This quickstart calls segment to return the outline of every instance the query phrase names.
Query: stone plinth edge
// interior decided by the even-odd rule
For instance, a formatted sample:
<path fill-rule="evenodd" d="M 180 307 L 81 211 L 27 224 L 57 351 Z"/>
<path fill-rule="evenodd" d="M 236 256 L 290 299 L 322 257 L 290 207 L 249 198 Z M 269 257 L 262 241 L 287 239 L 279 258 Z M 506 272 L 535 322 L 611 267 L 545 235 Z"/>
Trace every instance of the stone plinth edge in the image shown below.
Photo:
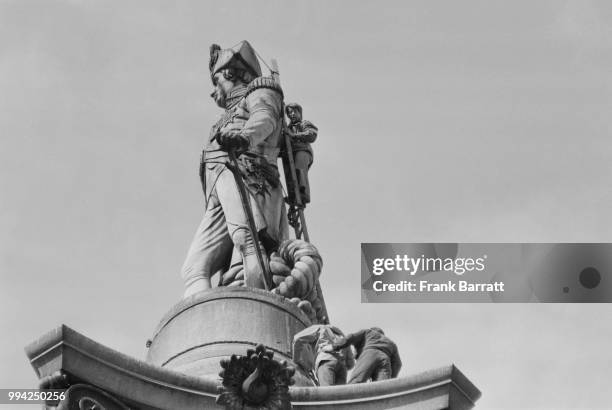
<path fill-rule="evenodd" d="M 311 322 L 306 315 L 294 304 L 290 302 L 284 297 L 264 290 L 247 287 L 217 287 L 194 294 L 182 300 L 173 306 L 164 316 L 160 321 L 153 335 L 153 340 L 165 326 L 182 312 L 196 305 L 210 301 L 220 299 L 236 299 L 247 298 L 260 301 L 264 303 L 275 304 L 283 307 L 283 309 L 289 312 L 306 327 L 310 326 Z"/>
<path fill-rule="evenodd" d="M 61 372 L 66 374 L 70 385 L 80 384 L 92 386 L 112 396 L 129 406 L 143 410 L 222 409 L 215 402 L 218 392 L 217 387 L 221 382 L 217 379 L 191 376 L 156 366 L 130 357 L 100 344 L 63 325 L 46 334 L 25 348 L 27 356 L 40 379 Z M 467 410 L 473 408 L 481 393 L 454 365 L 450 365 L 409 376 L 391 380 L 364 384 L 327 387 L 292 387 L 289 392 L 294 409 L 322 410 L 357 409 L 366 410 L 389 409 L 438 410 Z"/>
<path fill-rule="evenodd" d="M 382 403 L 409 401 L 410 397 L 428 396 L 432 391 L 437 389 L 444 393 L 447 404 L 444 408 L 455 409 L 472 408 L 477 400 L 481 397 L 481 393 L 472 382 L 468 380 L 454 364 L 409 376 L 378 382 L 327 387 L 311 388 L 296 387 L 291 389 L 292 402 L 299 407 L 310 408 L 352 407 L 366 408 L 364 404 L 369 403 L 376 408 L 385 408 Z M 465 405 L 457 406 L 458 401 L 465 402 Z M 428 407 L 414 407 L 418 408 L 430 408 Z M 412 408 L 410 407 L 397 407 L 401 408 Z"/>
<path fill-rule="evenodd" d="M 24 349 L 39 379 L 59 371 L 66 373 L 71 384 L 84 383 L 97 387 L 119 398 L 124 402 L 142 409 L 201 409 L 204 404 L 215 409 L 214 401 L 217 394 L 218 380 L 190 376 L 164 369 L 133 358 L 102 345 L 84 336 L 65 325 L 61 325 L 41 337 Z"/>

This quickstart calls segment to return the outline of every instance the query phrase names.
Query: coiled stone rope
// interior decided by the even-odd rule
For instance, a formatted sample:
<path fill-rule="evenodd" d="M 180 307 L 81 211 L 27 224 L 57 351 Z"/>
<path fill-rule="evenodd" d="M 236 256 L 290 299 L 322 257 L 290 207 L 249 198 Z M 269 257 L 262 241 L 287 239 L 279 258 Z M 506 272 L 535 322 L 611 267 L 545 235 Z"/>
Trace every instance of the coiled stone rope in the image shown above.
<path fill-rule="evenodd" d="M 321 299 L 317 292 L 316 284 L 322 270 L 322 259 L 316 247 L 306 241 L 293 239 L 284 241 L 279 248 L 278 252 L 272 252 L 269 264 L 274 287 L 271 292 L 283 296 L 293 303 L 305 313 L 313 323 L 319 323 L 323 321 L 323 315 Z M 242 265 L 236 265 L 223 274 L 221 286 L 244 286 L 244 271 Z"/>

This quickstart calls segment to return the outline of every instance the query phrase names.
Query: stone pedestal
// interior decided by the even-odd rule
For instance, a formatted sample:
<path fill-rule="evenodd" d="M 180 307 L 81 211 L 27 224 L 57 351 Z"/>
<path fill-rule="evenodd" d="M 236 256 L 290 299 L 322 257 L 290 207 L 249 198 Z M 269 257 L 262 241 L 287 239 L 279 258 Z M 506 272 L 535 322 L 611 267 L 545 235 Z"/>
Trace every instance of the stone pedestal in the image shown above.
<path fill-rule="evenodd" d="M 183 300 L 172 308 L 161 321 L 156 330 L 152 339 L 146 361 L 152 364 L 193 376 L 200 376 L 218 378 L 220 359 L 229 358 L 232 354 L 244 355 L 248 349 L 254 349 L 257 344 L 263 344 L 268 351 L 272 351 L 276 360 L 285 360 L 294 367 L 291 357 L 293 335 L 311 325 L 310 321 L 304 313 L 284 298 L 266 291 L 243 287 L 219 287 L 201 292 Z M 315 384 L 299 368 L 294 376 L 295 386 L 311 386 Z"/>
<path fill-rule="evenodd" d="M 26 352 L 43 388 L 66 389 L 66 401 L 59 406 L 80 406 L 73 400 L 87 399 L 89 404 L 96 402 L 100 405 L 111 402 L 107 409 L 133 408 L 143 410 L 178 410 L 225 409 L 216 403 L 220 381 L 206 377 L 201 377 L 184 374 L 135 359 L 100 344 L 65 326 L 60 326 L 41 337 L 26 347 Z M 288 389 L 293 409 L 314 410 L 363 409 L 445 410 L 470 410 L 482 394 L 455 366 L 451 365 L 395 379 L 357 385 L 318 387 L 293 387 Z M 49 403 L 50 408 L 55 408 L 58 403 Z M 49 379 L 59 381 L 49 383 Z"/>

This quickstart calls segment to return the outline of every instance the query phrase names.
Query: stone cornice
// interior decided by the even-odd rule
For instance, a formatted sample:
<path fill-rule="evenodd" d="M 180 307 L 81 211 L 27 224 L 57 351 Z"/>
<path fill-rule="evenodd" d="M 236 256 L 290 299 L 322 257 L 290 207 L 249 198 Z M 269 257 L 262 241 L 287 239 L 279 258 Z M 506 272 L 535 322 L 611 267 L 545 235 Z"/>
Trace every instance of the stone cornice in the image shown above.
<path fill-rule="evenodd" d="M 26 347 L 26 353 L 39 378 L 52 375 L 60 371 L 66 373 L 71 384 L 82 383 L 93 386 L 104 391 L 125 403 L 143 410 L 164 409 L 183 409 L 222 408 L 215 404 L 219 382 L 215 379 L 191 376 L 162 368 L 133 358 L 102 345 L 88 338 L 66 326 L 62 325 L 48 333 Z M 353 385 L 322 387 L 290 387 L 291 401 L 295 409 L 374 409 L 395 408 L 427 410 L 444 409 L 458 410 L 471 409 L 482 393 L 453 365 L 451 365 L 409 376 L 385 381 Z"/>
<path fill-rule="evenodd" d="M 69 380 L 73 383 L 77 382 L 90 384 L 119 397 L 126 403 L 136 404 L 144 409 L 158 409 L 160 403 L 175 403 L 167 408 L 202 409 L 202 403 L 213 402 L 217 394 L 217 380 L 195 377 L 164 369 L 133 358 L 102 345 L 88 338 L 66 326 L 62 325 L 46 334 L 25 348 L 26 353 L 39 378 L 50 375 L 57 371 L 63 371 L 69 375 Z"/>

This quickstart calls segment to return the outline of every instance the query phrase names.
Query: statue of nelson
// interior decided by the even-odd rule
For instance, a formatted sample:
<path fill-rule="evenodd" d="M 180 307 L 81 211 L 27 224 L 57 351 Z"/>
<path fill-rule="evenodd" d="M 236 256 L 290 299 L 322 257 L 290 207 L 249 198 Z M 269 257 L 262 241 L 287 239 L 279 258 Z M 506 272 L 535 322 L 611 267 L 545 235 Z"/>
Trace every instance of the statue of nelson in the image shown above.
<path fill-rule="evenodd" d="M 211 287 L 211 277 L 218 272 L 224 272 L 231 266 L 242 263 L 245 274 L 245 285 L 263 289 L 263 273 L 256 254 L 254 240 L 248 228 L 248 221 L 241 201 L 235 176 L 227 167 L 229 150 L 236 153 L 241 176 L 247 188 L 249 200 L 265 263 L 268 255 L 280 242 L 288 237 L 288 228 L 277 162 L 280 149 L 282 126 L 282 107 L 283 95 L 280 87 L 271 77 L 263 77 L 254 49 L 248 42 L 244 41 L 232 49 L 222 49 L 216 45 L 212 45 L 209 67 L 214 90 L 211 95 L 218 106 L 226 111 L 213 127 L 202 154 L 200 173 L 205 199 L 203 218 L 197 230 L 182 268 L 182 276 L 185 282 L 185 297 Z"/>

